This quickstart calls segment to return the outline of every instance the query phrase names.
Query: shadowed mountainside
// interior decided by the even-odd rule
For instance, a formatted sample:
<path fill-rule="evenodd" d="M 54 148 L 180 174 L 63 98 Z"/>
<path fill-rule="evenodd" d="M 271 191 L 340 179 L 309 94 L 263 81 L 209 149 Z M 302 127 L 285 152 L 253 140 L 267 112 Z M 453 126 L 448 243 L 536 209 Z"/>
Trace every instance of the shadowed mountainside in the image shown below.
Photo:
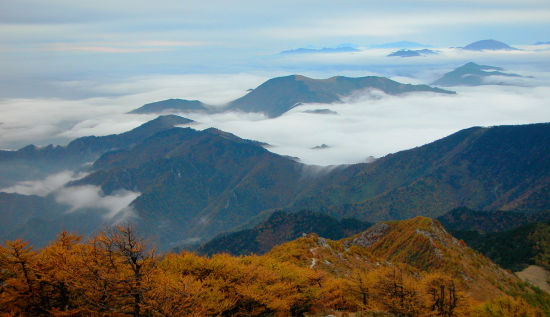
<path fill-rule="evenodd" d="M 0 188 L 10 186 L 19 181 L 39 179 L 54 173 L 67 170 L 77 170 L 85 168 L 84 164 L 93 162 L 102 154 L 112 150 L 128 148 L 157 133 L 177 125 L 190 124 L 193 120 L 173 115 L 166 115 L 147 122 L 134 129 L 123 133 L 104 136 L 88 136 L 75 139 L 65 146 L 55 146 L 51 145 L 41 148 L 31 145 L 25 147 L 17 151 L 0 151 Z"/>
<path fill-rule="evenodd" d="M 439 79 L 432 83 L 433 85 L 446 86 L 474 86 L 491 84 L 495 85 L 496 84 L 504 85 L 506 83 L 489 80 L 491 76 L 516 77 L 521 77 L 520 75 L 511 73 L 504 73 L 502 68 L 498 67 L 484 65 L 480 65 L 470 62 L 457 68 L 450 72 L 446 73 Z"/>
<path fill-rule="evenodd" d="M 550 141 L 550 123 L 513 126 L 479 127 L 466 129 L 424 146 L 388 155 L 369 164 L 357 164 L 335 170 L 298 197 L 293 207 L 325 211 L 338 217 L 352 217 L 368 221 L 377 221 L 387 219 L 400 219 L 421 215 L 437 217 L 456 207 L 465 206 L 481 210 L 511 210 L 534 211 L 547 210 L 550 205 L 550 152 L 547 146 Z"/>
<path fill-rule="evenodd" d="M 219 235 L 195 250 L 198 254 L 211 255 L 217 253 L 228 253 L 234 255 L 263 254 L 269 251 L 275 246 L 295 239 L 305 234 L 314 233 L 322 237 L 335 240 L 350 236 L 368 228 L 371 224 L 352 219 L 344 219 L 340 221 L 325 214 L 303 210 L 293 213 L 279 211 L 275 212 L 267 219 L 253 228 Z"/>

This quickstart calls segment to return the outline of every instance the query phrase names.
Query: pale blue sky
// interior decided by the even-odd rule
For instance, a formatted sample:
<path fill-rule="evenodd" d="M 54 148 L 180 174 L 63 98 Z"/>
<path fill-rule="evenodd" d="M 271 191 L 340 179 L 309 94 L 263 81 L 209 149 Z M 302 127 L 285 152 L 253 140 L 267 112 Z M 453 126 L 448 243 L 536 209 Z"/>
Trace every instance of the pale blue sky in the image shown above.
<path fill-rule="evenodd" d="M 550 0 L 508 1 L 504 0 L 448 1 L 269 1 L 142 1 L 0 0 L 0 86 L 4 87 L 0 97 L 79 97 L 78 93 L 52 88 L 50 84 L 59 81 L 76 82 L 90 80 L 108 80 L 151 74 L 230 73 L 262 71 L 296 72 L 303 71 L 304 67 L 272 58 L 279 51 L 300 47 L 314 47 L 335 46 L 341 43 L 351 43 L 363 47 L 382 43 L 405 40 L 429 44 L 438 47 L 461 46 L 477 40 L 492 38 L 514 45 L 531 44 L 538 41 L 550 41 Z M 336 73 L 340 63 L 330 65 Z M 321 66 L 310 64 L 311 70 Z"/>

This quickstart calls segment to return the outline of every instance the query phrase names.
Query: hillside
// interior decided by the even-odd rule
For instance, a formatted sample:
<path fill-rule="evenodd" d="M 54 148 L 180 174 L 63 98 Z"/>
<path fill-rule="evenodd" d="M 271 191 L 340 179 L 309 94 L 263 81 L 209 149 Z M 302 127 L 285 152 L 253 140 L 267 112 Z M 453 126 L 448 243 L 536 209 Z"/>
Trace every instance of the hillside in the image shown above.
<path fill-rule="evenodd" d="M 480 233 L 486 233 L 506 231 L 534 222 L 539 222 L 550 221 L 550 211 L 546 211 L 531 213 L 527 213 L 511 211 L 495 211 L 491 210 L 483 211 L 474 210 L 464 207 L 456 208 L 436 219 L 449 231 L 476 231 Z"/>
<path fill-rule="evenodd" d="M 314 233 L 322 237 L 333 239 L 340 239 L 357 233 L 364 230 L 372 224 L 350 219 L 344 219 L 340 221 L 325 214 L 302 210 L 294 213 L 281 211 L 275 212 L 267 219 L 253 228 L 230 233 L 221 234 L 204 244 L 194 251 L 199 254 L 210 255 L 217 253 L 226 253 L 234 255 L 263 254 L 269 251 L 275 246 L 298 238 L 305 234 Z"/>
<path fill-rule="evenodd" d="M 469 246 L 483 254 L 504 268 L 517 272 L 522 270 L 531 265 L 537 265 L 550 270 L 550 210 L 536 213 L 525 213 L 509 211 L 476 211 L 465 208 L 457 208 L 438 218 L 442 225 L 456 237 L 465 241 Z"/>
<path fill-rule="evenodd" d="M 73 149 L 85 159 L 93 155 L 100 156 L 88 171 L 93 173 L 69 186 L 93 185 L 101 186 L 101 194 L 107 198 L 122 189 L 139 193 L 139 197 L 130 204 L 137 217 L 133 219 L 164 249 L 204 242 L 223 232 L 233 231 L 254 219 L 255 224 L 259 223 L 275 210 L 283 208 L 294 210 L 305 209 L 325 213 L 338 219 L 351 218 L 372 222 L 383 220 L 400 219 L 422 215 L 437 217 L 463 205 L 476 210 L 515 210 L 531 212 L 549 210 L 550 155 L 547 145 L 550 141 L 550 124 L 539 124 L 466 129 L 424 146 L 388 155 L 373 162 L 327 168 L 303 165 L 291 158 L 274 154 L 265 149 L 260 142 L 242 139 L 229 133 L 214 129 L 199 131 L 188 128 L 171 128 L 172 124 L 185 120 L 175 115 L 154 120 L 125 134 L 103 137 L 88 137 L 75 140 L 61 150 Z M 55 218 L 44 223 L 64 223 Z M 58 167 L 70 169 L 70 163 Z M 22 158 L 14 163 L 27 162 Z M 21 232 L 33 233 L 29 228 Z"/>
<path fill-rule="evenodd" d="M 470 62 L 457 68 L 450 72 L 446 73 L 440 78 L 432 83 L 433 85 L 446 86 L 475 86 L 491 84 L 498 84 L 502 85 L 506 84 L 498 79 L 494 80 L 490 79 L 491 76 L 514 77 L 521 77 L 520 75 L 511 73 L 502 72 L 503 68 L 484 65 L 480 65 Z"/>
<path fill-rule="evenodd" d="M 342 277 L 353 276 L 356 269 L 361 268 L 367 272 L 400 265 L 401 274 L 411 276 L 420 276 L 424 273 L 448 275 L 453 278 L 465 295 L 477 301 L 484 301 L 518 291 L 522 284 L 516 276 L 502 269 L 483 256 L 453 237 L 436 221 L 423 217 L 417 217 L 409 220 L 377 223 L 364 232 L 343 240 L 333 241 L 312 235 L 276 247 L 266 255 L 305 267 L 314 268 Z"/>
<path fill-rule="evenodd" d="M 367 89 L 377 89 L 392 95 L 421 91 L 448 94 L 453 92 L 424 85 L 402 84 L 384 77 L 374 77 L 374 76 L 354 78 L 339 76 L 323 79 L 314 79 L 299 75 L 273 78 L 265 82 L 244 96 L 229 103 L 227 110 L 236 110 L 246 112 L 260 112 L 265 114 L 269 117 L 276 117 L 281 115 L 301 103 L 331 103 L 340 102 L 341 97 L 350 95 L 355 91 Z"/>
<path fill-rule="evenodd" d="M 41 148 L 31 145 L 25 147 L 17 151 L 0 151 L 0 188 L 10 186 L 20 181 L 40 179 L 51 174 L 67 170 L 82 170 L 84 164 L 95 161 L 100 155 L 112 150 L 128 148 L 161 131 L 171 128 L 176 125 L 190 124 L 193 120 L 173 115 L 166 115 L 147 122 L 134 129 L 123 133 L 103 136 L 88 136 L 75 139 L 65 146 L 55 146 L 51 145 Z"/>
<path fill-rule="evenodd" d="M 550 296 L 531 287 L 446 233 L 439 223 L 428 218 L 419 217 L 405 221 L 380 223 L 350 238 L 334 241 L 310 235 L 277 247 L 264 256 L 242 256 L 216 255 L 204 258 L 189 252 L 157 254 L 131 226 L 117 226 L 98 233 L 87 241 L 64 231 L 44 249 L 34 250 L 21 240 L 9 241 L 0 246 L 0 271 L 2 275 L 0 313 L 15 315 L 78 315 L 83 312 L 94 315 L 108 314 L 142 316 L 264 316 L 343 315 L 349 313 L 370 316 L 476 316 L 516 316 L 535 317 L 550 314 Z"/>
<path fill-rule="evenodd" d="M 162 247 L 175 247 L 185 243 L 212 237 L 221 232 L 228 231 L 246 222 L 261 211 L 286 205 L 290 203 L 298 190 L 311 182 L 311 178 L 301 176 L 305 167 L 289 158 L 273 154 L 262 147 L 259 142 L 241 139 L 231 134 L 215 129 L 209 129 L 198 131 L 188 128 L 176 128 L 158 133 L 130 149 L 106 153 L 93 164 L 95 172 L 72 185 L 81 185 L 90 184 L 100 186 L 105 194 L 109 194 L 121 189 L 137 191 L 142 193 L 131 205 L 140 217 L 138 221 L 147 232 L 157 237 Z"/>
<path fill-rule="evenodd" d="M 484 234 L 474 231 L 454 231 L 453 233 L 456 237 L 465 241 L 469 246 L 483 254 L 496 263 L 507 269 L 514 271 L 520 271 L 531 265 L 538 265 L 550 271 L 550 222 L 536 222 L 511 230 Z"/>
<path fill-rule="evenodd" d="M 466 129 L 424 146 L 388 155 L 368 164 L 357 164 L 335 170 L 297 197 L 294 207 L 325 211 L 338 217 L 352 217 L 368 221 L 400 219 L 422 215 L 437 217 L 451 209 L 463 206 L 479 210 L 511 210 L 534 211 L 548 210 L 550 203 L 550 164 L 550 153 L 547 146 L 550 141 L 550 123 L 514 126 L 478 127 Z"/>
<path fill-rule="evenodd" d="M 30 220 L 37 217 L 49 218 L 59 213 L 65 209 L 61 206 L 53 201 L 42 197 L 31 195 L 23 195 L 12 193 L 8 193 L 0 192 L 0 239 L 2 240 L 10 238 L 10 233 L 14 230 L 24 225 Z M 55 237 L 56 236 L 49 236 L 48 239 Z"/>
<path fill-rule="evenodd" d="M 127 150 L 106 153 L 93 166 L 95 172 L 76 184 L 99 185 L 107 195 L 121 189 L 133 190 L 143 194 L 132 203 L 147 231 L 156 233 L 162 246 L 170 248 L 211 238 L 220 233 L 233 230 L 270 210 L 287 207 L 296 210 L 305 209 L 327 213 L 339 219 L 350 217 L 369 222 L 426 215 L 437 217 L 456 207 L 466 206 L 480 210 L 518 210 L 535 211 L 549 209 L 550 168 L 546 162 L 550 159 L 550 154 L 546 146 L 550 140 L 550 124 L 529 125 L 466 129 L 432 143 L 417 148 L 388 155 L 373 162 L 321 170 L 298 163 L 289 158 L 270 153 L 256 142 L 241 139 L 233 135 L 213 129 L 198 131 L 178 128 L 162 132 Z M 322 172 L 309 173 L 310 169 Z"/>

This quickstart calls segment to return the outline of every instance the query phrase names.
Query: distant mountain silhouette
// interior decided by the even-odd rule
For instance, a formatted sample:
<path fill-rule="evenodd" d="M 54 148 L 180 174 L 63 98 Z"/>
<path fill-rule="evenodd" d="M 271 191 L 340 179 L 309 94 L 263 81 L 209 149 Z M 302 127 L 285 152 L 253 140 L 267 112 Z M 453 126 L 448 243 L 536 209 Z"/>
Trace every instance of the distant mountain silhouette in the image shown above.
<path fill-rule="evenodd" d="M 490 50 L 517 50 L 517 48 L 512 47 L 505 43 L 490 39 L 486 40 L 482 40 L 475 42 L 469 44 L 462 48 L 462 49 L 467 50 L 477 51 Z"/>
<path fill-rule="evenodd" d="M 492 81 L 486 81 L 491 76 L 520 77 L 520 75 L 511 73 L 502 72 L 503 68 L 484 65 L 480 65 L 470 62 L 459 67 L 452 71 L 445 74 L 440 78 L 432 83 L 433 85 L 444 86 L 474 86 L 490 84 L 494 85 L 499 83 Z M 501 84 L 501 85 L 506 83 L 500 83 Z"/>
<path fill-rule="evenodd" d="M 305 113 L 316 114 L 331 115 L 335 115 L 339 114 L 335 111 L 329 109 L 323 108 L 325 109 L 320 109 L 308 110 L 302 111 Z"/>
<path fill-rule="evenodd" d="M 389 54 L 388 57 L 412 57 L 429 55 L 433 55 L 438 54 L 438 52 L 433 50 L 427 49 L 412 50 L 408 49 L 402 49 L 397 51 L 396 51 Z"/>
<path fill-rule="evenodd" d="M 300 48 L 282 51 L 280 54 L 286 55 L 295 54 L 303 54 L 326 53 L 337 53 L 352 52 L 356 52 L 361 51 L 358 49 L 353 47 L 347 46 L 343 46 L 339 47 L 325 47 L 320 49 L 306 48 Z"/>
<path fill-rule="evenodd" d="M 171 99 L 146 104 L 141 107 L 131 111 L 128 113 L 135 114 L 146 114 L 153 113 L 158 114 L 168 112 L 205 112 L 209 110 L 207 105 L 197 100 Z"/>
<path fill-rule="evenodd" d="M 301 103 L 331 103 L 340 102 L 340 97 L 349 95 L 355 91 L 371 88 L 381 90 L 385 93 L 393 95 L 420 91 L 450 94 L 454 92 L 424 85 L 419 85 L 403 84 L 384 77 L 377 77 L 373 76 L 354 78 L 339 76 L 333 77 L 326 79 L 314 79 L 299 75 L 290 75 L 292 76 L 279 77 L 268 80 L 261 85 L 244 96 L 228 104 L 227 110 L 237 110 L 245 112 L 260 112 L 265 114 L 269 117 L 276 117 L 281 115 Z"/>

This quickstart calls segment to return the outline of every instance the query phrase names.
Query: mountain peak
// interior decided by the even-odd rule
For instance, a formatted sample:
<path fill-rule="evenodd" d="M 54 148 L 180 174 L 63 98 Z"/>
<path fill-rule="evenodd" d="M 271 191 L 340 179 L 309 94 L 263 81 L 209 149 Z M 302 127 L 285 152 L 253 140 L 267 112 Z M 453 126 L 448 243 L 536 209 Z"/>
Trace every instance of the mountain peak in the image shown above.
<path fill-rule="evenodd" d="M 506 73 L 501 71 L 504 70 L 500 67 L 485 65 L 480 65 L 473 62 L 469 62 L 445 74 L 439 79 L 432 83 L 433 85 L 446 86 L 474 86 L 492 84 L 497 84 L 502 85 L 506 84 L 500 77 L 498 81 L 490 80 L 489 76 L 510 77 L 521 77 L 520 75 L 512 73 Z"/>
<path fill-rule="evenodd" d="M 488 50 L 517 50 L 516 48 L 512 47 L 505 43 L 491 39 L 486 39 L 488 40 L 482 40 L 471 43 L 462 48 L 465 50 L 479 51 Z"/>
<path fill-rule="evenodd" d="M 144 114 L 155 113 L 178 112 L 203 112 L 208 111 L 208 106 L 198 100 L 174 99 L 173 98 L 160 101 L 149 103 L 142 106 L 129 112 L 131 114 Z"/>
<path fill-rule="evenodd" d="M 366 89 L 378 89 L 387 94 L 394 95 L 417 91 L 427 91 L 439 93 L 455 93 L 453 92 L 431 87 L 426 85 L 408 85 L 397 82 L 384 77 L 369 76 L 363 77 L 354 77 L 336 76 L 326 79 L 315 79 L 296 74 L 288 76 L 274 78 L 270 79 L 240 98 L 231 102 L 228 107 L 229 110 L 239 110 L 247 112 L 261 112 L 270 117 L 277 117 L 300 104 L 305 103 L 336 103 L 341 102 L 341 97 L 349 95 L 356 91 Z"/>

